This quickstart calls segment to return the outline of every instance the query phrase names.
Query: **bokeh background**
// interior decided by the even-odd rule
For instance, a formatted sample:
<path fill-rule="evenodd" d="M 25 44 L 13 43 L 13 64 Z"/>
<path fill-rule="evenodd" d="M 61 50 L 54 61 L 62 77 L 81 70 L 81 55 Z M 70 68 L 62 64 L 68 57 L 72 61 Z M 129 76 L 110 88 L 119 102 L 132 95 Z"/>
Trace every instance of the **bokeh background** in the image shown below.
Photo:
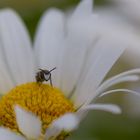
<path fill-rule="evenodd" d="M 109 113 L 98 111 L 94 111 L 90 112 L 88 116 L 82 123 L 79 129 L 75 132 L 73 134 L 69 139 L 72 140 L 140 140 L 140 115 L 136 117 L 127 113 L 130 105 L 126 106 L 124 104 L 125 101 L 123 96 L 122 96 L 115 94 L 108 97 L 102 99 L 100 102 L 105 102 L 116 103 L 120 105 L 123 109 L 123 111 L 122 115 L 116 115 L 116 116 Z M 7 8 L 12 8 L 16 10 L 23 19 L 29 31 L 30 35 L 32 39 L 33 40 L 36 28 L 39 20 L 42 14 L 48 9 L 53 7 L 61 9 L 65 11 L 69 9 L 74 7 L 77 3 L 78 4 L 79 0 L 22 0 L 24 1 L 18 0 L 0 0 L 0 9 Z M 131 67 L 133 67 L 122 58 L 121 57 L 119 61 L 113 68 L 111 72 L 111 76 L 114 73 L 118 73 Z M 95 7 L 100 7 L 102 8 L 106 6 L 110 5 L 110 2 L 106 0 L 95 0 Z"/>

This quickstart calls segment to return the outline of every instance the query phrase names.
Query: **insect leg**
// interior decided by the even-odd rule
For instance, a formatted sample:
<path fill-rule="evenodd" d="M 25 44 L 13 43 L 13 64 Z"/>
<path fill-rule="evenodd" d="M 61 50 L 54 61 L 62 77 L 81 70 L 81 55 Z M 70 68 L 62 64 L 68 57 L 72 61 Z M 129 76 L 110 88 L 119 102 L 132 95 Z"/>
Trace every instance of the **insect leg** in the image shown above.
<path fill-rule="evenodd" d="M 53 87 L 51 74 L 50 75 L 50 85 Z"/>

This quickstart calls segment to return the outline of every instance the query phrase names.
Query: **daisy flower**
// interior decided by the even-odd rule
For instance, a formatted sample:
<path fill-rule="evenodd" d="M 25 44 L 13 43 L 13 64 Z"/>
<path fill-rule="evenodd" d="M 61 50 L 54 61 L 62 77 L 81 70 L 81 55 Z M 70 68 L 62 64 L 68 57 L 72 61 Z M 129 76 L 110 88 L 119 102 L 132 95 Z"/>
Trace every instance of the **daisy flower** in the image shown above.
<path fill-rule="evenodd" d="M 32 140 L 48 140 L 52 139 L 59 140 L 63 140 L 69 135 L 71 131 L 75 130 L 87 114 L 89 110 L 102 110 L 117 114 L 122 112 L 117 105 L 111 104 L 94 103 L 97 99 L 108 94 L 118 92 L 126 92 L 138 95 L 137 92 L 126 89 L 119 89 L 107 90 L 113 85 L 123 82 L 130 82 L 139 80 L 140 69 L 131 70 L 117 75 L 105 81 L 104 80 L 105 77 L 117 60 L 128 46 L 132 45 L 135 39 L 126 34 L 125 35 L 121 32 L 113 31 L 110 26 L 107 31 L 98 20 L 98 16 L 93 14 L 92 4 L 92 0 L 83 0 L 80 3 L 70 16 L 56 9 L 52 9 L 46 12 L 41 21 L 39 26 L 33 47 L 32 46 L 26 30 L 21 20 L 16 13 L 10 10 L 5 10 L 0 12 L 0 83 L 0 90 L 3 95 L 0 101 L 0 139 L 11 140 Z M 52 86 L 41 82 L 36 82 L 34 78 L 37 69 L 51 69 L 56 67 L 57 69 L 52 72 Z M 37 81 L 48 79 L 50 79 L 50 75 L 43 73 L 43 76 L 39 76 Z M 129 42 L 122 41 L 127 38 Z"/>

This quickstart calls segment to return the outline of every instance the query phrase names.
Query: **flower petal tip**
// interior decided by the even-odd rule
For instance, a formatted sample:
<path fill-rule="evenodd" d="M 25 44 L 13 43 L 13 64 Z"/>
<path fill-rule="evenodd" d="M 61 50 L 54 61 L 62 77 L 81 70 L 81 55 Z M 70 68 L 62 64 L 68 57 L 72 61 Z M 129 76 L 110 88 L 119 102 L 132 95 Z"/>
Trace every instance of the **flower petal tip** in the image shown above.
<path fill-rule="evenodd" d="M 78 127 L 79 123 L 79 119 L 75 114 L 71 113 L 68 113 L 64 115 L 53 121 L 52 123 L 48 128 L 45 135 L 46 139 L 48 139 L 52 137 L 55 138 L 63 131 L 68 132 L 70 132 L 74 130 Z"/>
<path fill-rule="evenodd" d="M 39 137 L 41 133 L 41 122 L 39 118 L 37 117 L 32 113 L 25 110 L 20 107 L 21 106 L 16 105 L 14 108 L 16 116 L 16 120 L 19 128 L 20 130 L 26 137 L 31 139 L 35 139 Z"/>
<path fill-rule="evenodd" d="M 54 126 L 69 132 L 70 131 L 71 131 L 77 128 L 79 123 L 78 117 L 75 115 L 71 113 L 67 113 L 69 114 L 66 114 L 59 118 L 55 121 L 53 123 Z"/>

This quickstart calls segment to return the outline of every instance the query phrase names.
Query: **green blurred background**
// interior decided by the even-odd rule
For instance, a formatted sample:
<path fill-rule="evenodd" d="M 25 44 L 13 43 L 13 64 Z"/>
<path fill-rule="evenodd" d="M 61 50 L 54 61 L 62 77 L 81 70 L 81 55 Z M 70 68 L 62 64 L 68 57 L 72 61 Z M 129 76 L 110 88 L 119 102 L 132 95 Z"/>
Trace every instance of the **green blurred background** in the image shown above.
<path fill-rule="evenodd" d="M 122 115 L 111 115 L 113 114 L 97 111 L 90 112 L 90 113 L 87 118 L 83 121 L 79 129 L 73 133 L 73 135 L 68 139 L 75 140 L 140 140 L 140 119 L 132 118 L 126 115 L 126 111 L 124 107 Z M 17 0 L 0 0 L 0 7 L 1 9 L 6 8 L 12 8 L 16 10 L 23 19 L 27 27 L 32 38 L 33 38 L 37 24 L 40 18 L 44 11 L 45 11 L 51 7 L 55 7 L 59 8 L 63 10 L 67 10 L 67 9 L 76 5 L 79 1 L 80 0 L 23 0 L 25 1 Z M 121 105 L 123 101 L 120 96 L 116 94 L 109 98 L 104 98 L 103 101 L 108 102 L 117 103 Z M 95 5 L 104 5 L 109 3 L 104 0 L 95 0 Z"/>

